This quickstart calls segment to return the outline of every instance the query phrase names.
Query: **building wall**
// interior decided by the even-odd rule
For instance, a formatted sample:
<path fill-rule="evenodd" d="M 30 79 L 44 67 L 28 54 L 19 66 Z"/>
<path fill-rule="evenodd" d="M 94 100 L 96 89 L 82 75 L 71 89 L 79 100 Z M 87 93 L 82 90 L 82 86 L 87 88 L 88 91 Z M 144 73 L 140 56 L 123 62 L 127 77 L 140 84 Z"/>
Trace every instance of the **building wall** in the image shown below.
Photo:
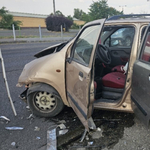
<path fill-rule="evenodd" d="M 39 27 L 39 25 L 42 27 L 46 27 L 45 20 L 45 18 L 40 18 L 28 17 L 14 16 L 13 17 L 13 18 L 15 21 L 18 20 L 22 22 L 21 28 L 22 27 L 31 27 L 29 28 L 35 27 Z"/>
<path fill-rule="evenodd" d="M 73 22 L 77 25 L 84 25 L 85 23 L 85 21 L 79 20 L 74 20 Z"/>

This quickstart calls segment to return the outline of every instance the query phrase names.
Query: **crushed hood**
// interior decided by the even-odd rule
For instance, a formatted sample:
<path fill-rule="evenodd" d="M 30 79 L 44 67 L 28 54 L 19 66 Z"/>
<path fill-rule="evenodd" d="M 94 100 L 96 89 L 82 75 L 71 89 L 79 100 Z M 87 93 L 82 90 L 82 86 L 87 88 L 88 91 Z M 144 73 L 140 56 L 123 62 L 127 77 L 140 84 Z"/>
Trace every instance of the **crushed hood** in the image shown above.
<path fill-rule="evenodd" d="M 68 42 L 69 41 L 61 43 L 60 43 L 46 48 L 34 55 L 37 59 L 38 58 L 54 53 L 59 52 Z"/>

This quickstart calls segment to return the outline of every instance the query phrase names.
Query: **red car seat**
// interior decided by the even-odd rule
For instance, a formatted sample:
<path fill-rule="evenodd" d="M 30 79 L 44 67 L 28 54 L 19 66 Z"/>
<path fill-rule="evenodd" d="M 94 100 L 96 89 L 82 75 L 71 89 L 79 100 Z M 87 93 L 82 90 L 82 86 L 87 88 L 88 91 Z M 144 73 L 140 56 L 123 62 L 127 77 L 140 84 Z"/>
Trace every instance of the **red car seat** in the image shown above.
<path fill-rule="evenodd" d="M 112 72 L 107 74 L 102 78 L 102 80 L 103 86 L 113 88 L 124 88 L 125 83 L 126 75 L 120 72 Z"/>
<path fill-rule="evenodd" d="M 102 96 L 102 97 L 106 99 L 110 99 L 115 100 L 120 98 L 121 97 L 124 90 L 125 83 L 126 77 L 126 75 L 120 72 L 112 72 L 107 74 L 102 78 L 103 87 Z"/>

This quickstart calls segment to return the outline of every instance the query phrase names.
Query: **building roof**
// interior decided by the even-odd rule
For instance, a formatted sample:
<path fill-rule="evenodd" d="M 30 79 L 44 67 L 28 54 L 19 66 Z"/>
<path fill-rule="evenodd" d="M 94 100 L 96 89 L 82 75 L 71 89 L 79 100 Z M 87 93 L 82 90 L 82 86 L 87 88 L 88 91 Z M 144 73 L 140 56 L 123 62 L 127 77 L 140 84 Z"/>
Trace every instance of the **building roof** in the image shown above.
<path fill-rule="evenodd" d="M 38 14 L 27 13 L 19 12 L 13 12 L 9 11 L 8 14 L 10 14 L 14 16 L 23 17 L 27 17 L 40 18 L 47 18 L 48 15 Z"/>

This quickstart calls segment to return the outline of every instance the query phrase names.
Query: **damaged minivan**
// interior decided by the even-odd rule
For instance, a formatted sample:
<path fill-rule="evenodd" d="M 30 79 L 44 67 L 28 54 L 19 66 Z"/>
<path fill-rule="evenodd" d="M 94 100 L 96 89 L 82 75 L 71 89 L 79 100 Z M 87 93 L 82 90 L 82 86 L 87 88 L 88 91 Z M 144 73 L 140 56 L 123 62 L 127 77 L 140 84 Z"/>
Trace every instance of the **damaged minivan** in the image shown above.
<path fill-rule="evenodd" d="M 17 86 L 21 86 L 25 85 L 26 89 L 20 96 L 26 99 L 31 111 L 36 115 L 46 117 L 52 117 L 61 112 L 65 105 L 73 108 L 75 112 L 87 130 L 91 127 L 93 122 L 91 116 L 94 109 L 102 109 L 129 112 L 133 112 L 148 125 L 150 120 L 150 107 L 149 98 L 150 94 L 149 90 L 150 86 L 150 30 L 148 14 L 143 15 L 126 15 L 114 16 L 108 19 L 103 19 L 90 22 L 86 24 L 74 38 L 69 41 L 52 46 L 45 49 L 35 55 L 36 59 L 25 65 L 25 66 L 19 78 Z"/>

